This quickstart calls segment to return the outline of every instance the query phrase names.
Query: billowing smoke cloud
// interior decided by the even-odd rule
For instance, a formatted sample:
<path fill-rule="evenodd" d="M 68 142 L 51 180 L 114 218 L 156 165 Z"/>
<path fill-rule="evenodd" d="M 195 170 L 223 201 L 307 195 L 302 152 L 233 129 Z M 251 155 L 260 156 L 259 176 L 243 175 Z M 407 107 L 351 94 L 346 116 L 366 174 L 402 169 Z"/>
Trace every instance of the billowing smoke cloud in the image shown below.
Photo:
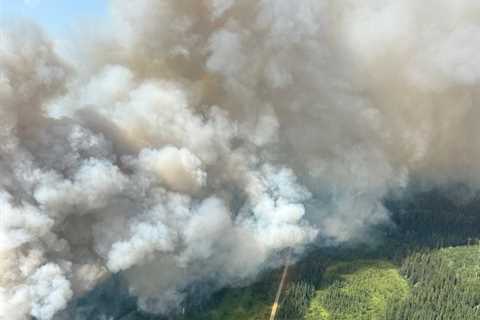
<path fill-rule="evenodd" d="M 248 282 L 264 269 L 277 265 L 277 255 L 289 247 L 299 252 L 312 241 L 336 242 L 367 239 L 369 227 L 388 222 L 388 212 L 381 203 L 387 194 L 405 189 L 412 181 L 426 188 L 461 183 L 476 191 L 480 183 L 480 151 L 477 98 L 480 75 L 480 5 L 474 1 L 292 0 L 112 0 L 111 19 L 95 35 L 81 34 L 61 51 L 44 34 L 32 25 L 2 26 L 0 37 L 0 319 L 53 319 L 71 299 L 86 292 L 111 273 L 123 272 L 141 307 L 150 312 L 169 312 L 182 302 L 184 290 L 196 283 L 207 282 L 218 288 Z"/>

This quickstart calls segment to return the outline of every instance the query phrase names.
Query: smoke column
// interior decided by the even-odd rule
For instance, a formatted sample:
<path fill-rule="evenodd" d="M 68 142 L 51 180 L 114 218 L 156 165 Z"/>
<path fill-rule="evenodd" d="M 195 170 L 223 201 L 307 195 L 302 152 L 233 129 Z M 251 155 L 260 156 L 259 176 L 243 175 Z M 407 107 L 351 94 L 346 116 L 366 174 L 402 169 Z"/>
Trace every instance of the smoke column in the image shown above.
<path fill-rule="evenodd" d="M 90 29 L 80 25 L 78 33 L 60 46 L 35 26 L 25 23 L 0 27 L 0 320 L 59 319 L 68 302 L 88 291 L 109 274 L 123 272 L 142 310 L 167 314 L 183 302 L 185 289 L 197 283 L 211 283 L 217 288 L 251 282 L 260 271 L 279 265 L 278 252 L 291 247 L 298 256 L 308 243 L 340 243 L 346 241 L 368 241 L 370 227 L 389 222 L 389 214 L 382 201 L 388 194 L 406 190 L 413 183 L 427 189 L 462 183 L 477 193 L 480 181 L 479 99 L 480 67 L 480 2 L 476 1 L 354 0 L 112 0 L 109 19 Z"/>

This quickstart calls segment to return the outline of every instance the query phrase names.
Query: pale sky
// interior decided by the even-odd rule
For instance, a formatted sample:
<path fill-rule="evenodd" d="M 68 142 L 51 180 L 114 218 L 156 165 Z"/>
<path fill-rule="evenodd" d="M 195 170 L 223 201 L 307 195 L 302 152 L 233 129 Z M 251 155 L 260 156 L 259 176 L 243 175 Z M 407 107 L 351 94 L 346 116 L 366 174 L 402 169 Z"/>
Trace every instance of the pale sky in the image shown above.
<path fill-rule="evenodd" d="M 0 0 L 0 22 L 7 23 L 18 17 L 32 20 L 44 27 L 47 31 L 53 35 L 60 35 L 67 30 L 73 27 L 75 22 L 79 20 L 100 18 L 106 15 L 108 0 Z"/>

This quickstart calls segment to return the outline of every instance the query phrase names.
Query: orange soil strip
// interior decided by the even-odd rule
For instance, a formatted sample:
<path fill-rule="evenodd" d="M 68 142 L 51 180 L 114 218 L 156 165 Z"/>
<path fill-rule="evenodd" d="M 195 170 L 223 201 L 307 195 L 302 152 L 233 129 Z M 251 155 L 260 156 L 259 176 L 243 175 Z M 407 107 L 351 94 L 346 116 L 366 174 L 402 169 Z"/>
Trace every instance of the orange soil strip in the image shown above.
<path fill-rule="evenodd" d="M 287 276 L 289 263 L 290 257 L 290 251 L 288 251 L 288 252 L 285 263 L 284 268 L 277 292 L 275 298 L 274 302 L 272 306 L 272 312 L 271 310 L 270 320 L 275 320 L 276 314 L 278 309 L 280 296 L 284 286 L 285 281 Z"/>

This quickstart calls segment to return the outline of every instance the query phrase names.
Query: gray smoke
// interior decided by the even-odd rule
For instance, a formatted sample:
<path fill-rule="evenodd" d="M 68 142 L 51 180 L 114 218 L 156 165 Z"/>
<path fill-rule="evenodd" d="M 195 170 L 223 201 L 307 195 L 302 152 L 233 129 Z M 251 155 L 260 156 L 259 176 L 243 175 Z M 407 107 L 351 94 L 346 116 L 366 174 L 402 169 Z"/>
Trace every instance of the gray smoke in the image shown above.
<path fill-rule="evenodd" d="M 250 281 L 262 270 L 278 265 L 277 255 L 288 247 L 299 253 L 317 238 L 331 243 L 367 240 L 369 227 L 390 221 L 382 201 L 389 192 L 402 192 L 413 178 L 426 188 L 461 183 L 476 191 L 480 183 L 480 142 L 476 141 L 480 111 L 476 104 L 480 74 L 480 4 L 475 1 L 311 0 L 112 0 L 110 19 L 61 42 L 54 42 L 35 26 L 25 23 L 0 27 L 0 319 L 17 320 L 33 317 L 46 320 L 59 316 L 70 300 L 86 292 L 111 273 L 124 272 L 132 293 L 138 296 L 140 307 L 151 312 L 169 312 L 182 302 L 184 289 L 206 280 L 217 287 L 234 286 Z"/>

